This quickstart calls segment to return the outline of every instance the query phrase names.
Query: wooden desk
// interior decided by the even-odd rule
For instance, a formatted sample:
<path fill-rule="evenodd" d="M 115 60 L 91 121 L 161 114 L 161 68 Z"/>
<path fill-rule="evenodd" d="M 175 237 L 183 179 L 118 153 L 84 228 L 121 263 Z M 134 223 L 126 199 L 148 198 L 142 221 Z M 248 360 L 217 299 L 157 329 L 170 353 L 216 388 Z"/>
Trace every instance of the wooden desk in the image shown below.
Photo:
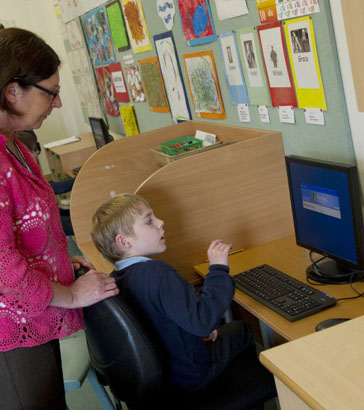
<path fill-rule="evenodd" d="M 364 391 L 363 387 L 364 373 L 364 316 L 343 323 L 299 339 L 262 352 L 259 359 L 275 376 L 281 410 L 321 409 L 332 410 L 362 410 L 364 406 Z"/>
<path fill-rule="evenodd" d="M 290 341 L 315 332 L 315 326 L 324 319 L 338 317 L 343 317 L 352 318 L 364 315 L 364 298 L 360 298 L 356 299 L 338 302 L 336 306 L 328 309 L 295 322 L 290 322 L 271 310 L 267 308 L 249 296 L 236 289 L 234 300 L 245 309 L 252 313 L 253 315 L 280 335 L 286 340 Z M 254 247 L 237 254 L 230 256 L 230 273 L 233 275 L 250 268 L 266 263 L 301 281 L 305 282 L 306 278 L 305 271 L 310 262 L 307 250 L 296 245 L 294 236 L 290 236 L 270 242 L 260 246 Z M 326 285 L 322 286 L 313 286 L 336 298 L 355 296 L 354 292 L 349 285 Z M 198 275 L 205 276 L 208 272 L 208 263 L 198 265 L 193 268 Z M 355 288 L 362 292 L 364 291 L 364 283 L 354 283 Z"/>

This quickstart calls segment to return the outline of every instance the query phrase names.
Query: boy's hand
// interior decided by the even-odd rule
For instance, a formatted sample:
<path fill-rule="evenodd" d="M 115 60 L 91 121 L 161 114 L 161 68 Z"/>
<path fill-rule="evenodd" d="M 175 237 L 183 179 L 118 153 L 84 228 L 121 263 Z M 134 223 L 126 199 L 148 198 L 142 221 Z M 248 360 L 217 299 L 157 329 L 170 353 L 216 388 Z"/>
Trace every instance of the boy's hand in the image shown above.
<path fill-rule="evenodd" d="M 218 334 L 218 330 L 216 329 L 212 332 L 211 332 L 209 336 L 202 338 L 203 341 L 206 342 L 208 341 L 215 342 L 217 338 Z"/>
<path fill-rule="evenodd" d="M 224 243 L 222 240 L 216 240 L 212 241 L 209 247 L 207 252 L 209 263 L 210 265 L 217 264 L 228 265 L 228 261 L 229 253 L 232 248 L 232 246 L 233 245 Z"/>

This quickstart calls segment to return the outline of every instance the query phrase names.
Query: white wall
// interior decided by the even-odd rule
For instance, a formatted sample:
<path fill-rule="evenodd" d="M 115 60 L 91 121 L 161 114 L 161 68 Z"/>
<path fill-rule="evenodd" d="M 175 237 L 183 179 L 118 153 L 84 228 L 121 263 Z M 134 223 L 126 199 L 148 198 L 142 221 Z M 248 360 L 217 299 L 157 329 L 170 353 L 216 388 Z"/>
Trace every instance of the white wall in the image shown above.
<path fill-rule="evenodd" d="M 52 0 L 1 0 L 1 10 L 0 21 L 7 27 L 14 25 L 34 32 L 47 41 L 47 42 L 57 53 L 61 59 L 62 63 L 60 73 L 61 97 L 63 105 L 61 109 L 55 109 L 50 117 L 45 121 L 40 129 L 36 131 L 41 144 L 89 131 L 89 126 L 84 121 L 80 105 L 72 77 L 57 20 Z M 49 168 L 43 151 L 40 160 L 43 171 L 45 174 L 49 173 Z"/>
<path fill-rule="evenodd" d="M 364 113 L 358 111 L 354 84 L 353 79 L 349 53 L 348 49 L 343 16 L 341 5 L 341 0 L 330 0 L 331 11 L 332 15 L 337 46 L 346 100 L 354 148 L 358 168 L 361 182 L 362 192 L 364 192 Z M 351 0 L 342 0 L 346 2 Z"/>

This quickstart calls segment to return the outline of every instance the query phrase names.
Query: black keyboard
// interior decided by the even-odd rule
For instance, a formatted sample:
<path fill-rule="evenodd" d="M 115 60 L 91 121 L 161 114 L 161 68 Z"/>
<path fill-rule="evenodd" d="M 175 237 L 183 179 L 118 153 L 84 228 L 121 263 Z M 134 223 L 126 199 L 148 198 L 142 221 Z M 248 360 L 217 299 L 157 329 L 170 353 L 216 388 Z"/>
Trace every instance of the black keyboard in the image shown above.
<path fill-rule="evenodd" d="M 234 276 L 236 283 L 236 288 L 247 294 L 290 321 L 295 321 L 323 310 L 336 304 L 336 299 L 325 295 L 314 288 L 289 276 L 278 270 L 270 266 L 265 264 L 238 274 Z"/>

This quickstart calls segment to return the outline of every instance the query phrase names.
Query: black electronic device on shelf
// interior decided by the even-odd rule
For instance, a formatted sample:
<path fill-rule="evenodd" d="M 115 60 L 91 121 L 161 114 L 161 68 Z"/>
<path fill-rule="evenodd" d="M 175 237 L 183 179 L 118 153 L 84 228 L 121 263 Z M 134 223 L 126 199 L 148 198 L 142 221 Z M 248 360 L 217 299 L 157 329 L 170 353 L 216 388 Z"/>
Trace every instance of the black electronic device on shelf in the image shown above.
<path fill-rule="evenodd" d="M 309 278 L 322 283 L 349 283 L 363 279 L 364 261 L 364 237 L 358 174 L 356 166 L 292 156 L 286 156 L 286 163 L 296 239 L 297 244 L 323 256 L 320 260 L 312 263 L 307 269 L 306 273 Z"/>
<path fill-rule="evenodd" d="M 102 118 L 90 117 L 89 118 L 89 123 L 94 137 L 96 148 L 98 149 L 110 142 L 114 140 L 112 136 L 109 133 L 107 126 Z"/>

